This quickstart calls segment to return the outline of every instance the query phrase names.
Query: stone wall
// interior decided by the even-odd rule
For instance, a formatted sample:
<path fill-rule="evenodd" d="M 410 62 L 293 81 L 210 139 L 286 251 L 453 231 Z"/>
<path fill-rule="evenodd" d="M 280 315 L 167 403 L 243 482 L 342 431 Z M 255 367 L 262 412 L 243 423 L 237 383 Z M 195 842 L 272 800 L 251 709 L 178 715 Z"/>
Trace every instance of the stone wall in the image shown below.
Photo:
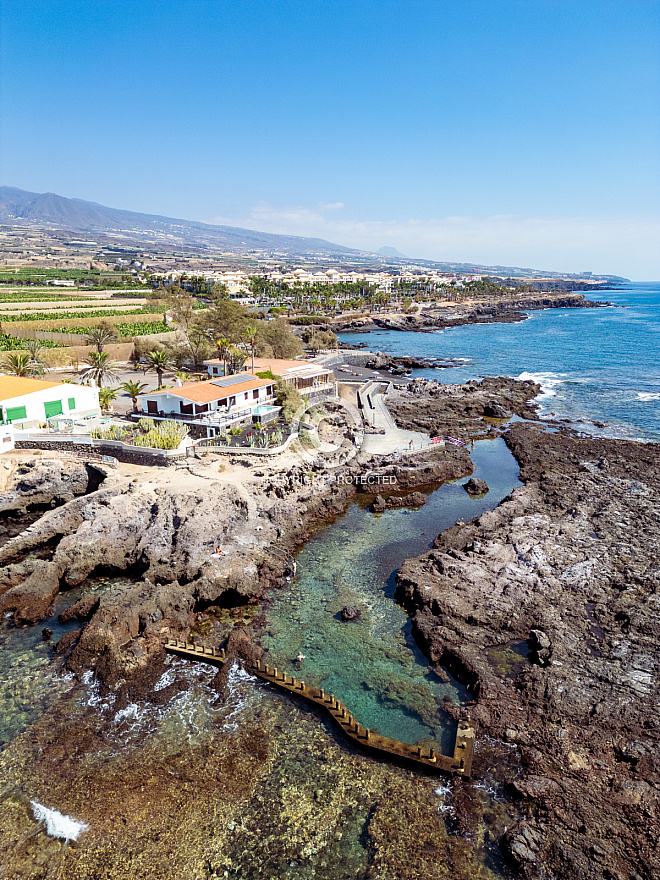
<path fill-rule="evenodd" d="M 29 438 L 15 441 L 15 449 L 37 449 L 49 451 L 86 452 L 111 456 L 124 463 L 152 466 L 170 466 L 185 458 L 186 452 L 159 450 L 149 450 L 145 448 L 131 446 L 118 441 L 110 441 L 94 440 L 90 442 L 82 442 L 64 438 L 56 440 Z"/>

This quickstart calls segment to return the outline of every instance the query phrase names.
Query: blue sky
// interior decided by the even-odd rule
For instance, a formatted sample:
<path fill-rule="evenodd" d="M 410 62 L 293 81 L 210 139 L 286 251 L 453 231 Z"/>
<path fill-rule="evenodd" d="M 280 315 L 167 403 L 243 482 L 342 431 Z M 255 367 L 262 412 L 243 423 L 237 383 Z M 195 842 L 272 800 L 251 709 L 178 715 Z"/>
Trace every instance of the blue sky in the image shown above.
<path fill-rule="evenodd" d="M 609 272 L 647 281 L 660 275 L 660 0 L 158 0 L 2 0 L 1 182 L 38 192 L 49 191 L 137 211 L 327 238 L 350 246 L 374 249 L 388 244 L 411 256 L 576 271 Z"/>

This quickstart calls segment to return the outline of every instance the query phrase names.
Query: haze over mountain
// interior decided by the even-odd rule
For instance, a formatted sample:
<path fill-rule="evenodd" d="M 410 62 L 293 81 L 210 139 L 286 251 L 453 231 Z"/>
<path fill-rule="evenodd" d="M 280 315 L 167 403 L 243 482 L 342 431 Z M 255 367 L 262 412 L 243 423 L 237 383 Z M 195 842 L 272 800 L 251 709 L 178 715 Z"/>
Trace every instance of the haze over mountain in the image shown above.
<path fill-rule="evenodd" d="M 112 208 L 80 199 L 71 199 L 52 193 L 38 194 L 3 185 L 0 189 L 0 221 L 18 220 L 32 223 L 55 224 L 77 232 L 94 233 L 127 233 L 133 236 L 155 235 L 159 238 L 173 237 L 185 245 L 212 248 L 240 253 L 249 250 L 264 250 L 287 255 L 303 254 L 326 255 L 357 255 L 359 251 L 320 239 L 258 232 L 236 227 L 214 225 Z"/>
<path fill-rule="evenodd" d="M 459 262 L 442 262 L 406 257 L 393 247 L 387 246 L 374 253 L 351 248 L 322 239 L 263 232 L 237 227 L 210 224 L 118 209 L 75 198 L 68 198 L 52 193 L 35 193 L 8 186 L 0 186 L 0 222 L 49 226 L 72 232 L 126 239 L 130 246 L 171 250 L 196 249 L 241 255 L 256 255 L 260 258 L 299 258 L 321 262 L 328 260 L 375 266 L 413 266 L 461 273 L 479 271 L 502 277 L 531 276 L 582 278 L 586 276 L 527 268 Z M 593 275 L 594 278 L 623 280 L 617 276 Z"/>

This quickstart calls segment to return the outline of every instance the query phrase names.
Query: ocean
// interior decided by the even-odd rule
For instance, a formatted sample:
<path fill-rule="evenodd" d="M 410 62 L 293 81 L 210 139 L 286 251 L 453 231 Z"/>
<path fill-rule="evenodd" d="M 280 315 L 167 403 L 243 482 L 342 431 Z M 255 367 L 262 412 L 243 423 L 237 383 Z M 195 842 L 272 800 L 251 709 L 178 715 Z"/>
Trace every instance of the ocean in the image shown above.
<path fill-rule="evenodd" d="M 600 309 L 551 309 L 528 312 L 529 318 L 521 323 L 469 325 L 430 333 L 385 331 L 368 334 L 341 334 L 340 341 L 351 343 L 367 343 L 370 349 L 391 354 L 461 359 L 462 365 L 451 369 L 413 371 L 413 376 L 424 376 L 445 383 L 459 383 L 483 376 L 505 375 L 537 381 L 543 388 L 538 399 L 542 417 L 568 420 L 581 430 L 589 433 L 648 441 L 660 441 L 660 283 L 629 283 L 624 287 L 588 295 L 589 299 L 610 301 L 615 307 Z M 593 421 L 607 423 L 604 429 L 595 428 Z"/>

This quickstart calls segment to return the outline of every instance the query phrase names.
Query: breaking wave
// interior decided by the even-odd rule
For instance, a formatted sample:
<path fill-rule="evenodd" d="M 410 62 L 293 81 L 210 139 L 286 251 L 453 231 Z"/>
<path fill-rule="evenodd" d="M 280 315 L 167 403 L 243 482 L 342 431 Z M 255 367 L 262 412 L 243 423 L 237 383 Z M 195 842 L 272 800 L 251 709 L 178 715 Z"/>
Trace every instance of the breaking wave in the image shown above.
<path fill-rule="evenodd" d="M 63 814 L 57 810 L 46 807 L 35 800 L 31 800 L 31 803 L 36 821 L 44 824 L 48 834 L 53 837 L 63 839 L 67 842 L 73 840 L 77 840 L 78 836 L 89 828 L 88 824 L 76 820 L 69 816 Z"/>

